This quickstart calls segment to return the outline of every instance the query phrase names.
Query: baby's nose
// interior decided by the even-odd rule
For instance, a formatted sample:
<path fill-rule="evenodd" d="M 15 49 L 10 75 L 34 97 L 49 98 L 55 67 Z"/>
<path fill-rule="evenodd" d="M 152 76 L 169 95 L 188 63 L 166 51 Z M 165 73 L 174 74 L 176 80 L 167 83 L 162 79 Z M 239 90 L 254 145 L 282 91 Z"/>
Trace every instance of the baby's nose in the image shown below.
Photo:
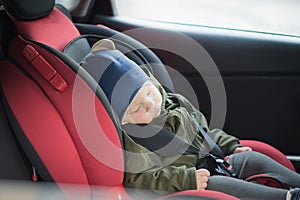
<path fill-rule="evenodd" d="M 145 105 L 144 105 L 147 110 L 148 110 L 155 104 L 153 100 L 149 98 L 149 100 L 148 98 L 146 102 L 145 100 Z"/>

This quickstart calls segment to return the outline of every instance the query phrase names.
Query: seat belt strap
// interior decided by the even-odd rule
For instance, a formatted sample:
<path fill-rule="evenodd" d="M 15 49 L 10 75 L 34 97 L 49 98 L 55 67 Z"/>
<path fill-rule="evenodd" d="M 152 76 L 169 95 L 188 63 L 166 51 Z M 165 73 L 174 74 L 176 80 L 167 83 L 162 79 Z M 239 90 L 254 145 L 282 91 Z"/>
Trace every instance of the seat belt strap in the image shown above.
<path fill-rule="evenodd" d="M 223 152 L 220 148 L 204 130 L 197 121 L 195 117 L 192 114 L 192 116 L 194 123 L 196 126 L 198 130 L 198 132 L 203 138 L 205 143 L 206 143 L 210 150 L 210 154 L 211 153 L 216 156 L 220 158 L 224 158 L 224 156 Z"/>
<path fill-rule="evenodd" d="M 189 112 L 193 119 L 193 121 L 198 130 L 199 135 L 203 137 L 205 143 L 207 148 L 209 148 L 205 151 L 208 151 L 214 155 L 218 157 L 223 159 L 224 157 L 223 151 L 220 148 L 210 136 L 204 130 L 196 119 L 196 117 L 192 114 L 194 109 L 193 108 L 191 104 L 188 104 L 184 101 L 183 101 L 179 98 L 170 94 L 168 94 L 168 98 L 171 99 L 173 99 L 171 100 L 179 105 L 179 106 L 184 108 Z"/>
<path fill-rule="evenodd" d="M 230 164 L 226 162 L 223 158 L 213 154 L 212 152 L 202 151 L 192 144 L 189 144 L 180 137 L 164 128 L 155 125 L 149 124 L 123 124 L 123 129 L 136 143 L 141 145 L 147 148 L 151 151 L 163 157 L 168 157 L 182 155 L 197 155 L 197 168 L 205 168 L 209 170 L 213 167 L 215 172 L 216 170 L 219 175 L 225 175 L 235 177 L 236 175 Z M 210 166 L 205 162 L 201 164 L 202 158 L 206 158 L 205 160 L 214 160 L 213 164 Z M 214 145 L 210 142 L 214 140 L 210 138 L 211 141 L 207 142 L 211 145 Z M 207 134 L 206 138 L 210 137 L 208 135 Z M 215 143 L 214 146 L 218 146 Z"/>
<path fill-rule="evenodd" d="M 194 122 L 198 129 L 199 133 L 204 139 L 204 143 L 206 146 L 205 150 L 200 151 L 200 149 L 196 147 L 192 144 L 186 142 L 179 136 L 171 132 L 166 129 L 156 125 L 150 124 L 126 124 L 122 127 L 126 132 L 135 142 L 164 157 L 174 156 L 180 154 L 191 154 L 198 155 L 200 159 L 205 156 L 209 153 L 213 154 L 213 155 L 222 159 L 225 157 L 222 151 L 219 147 L 210 137 L 203 129 L 193 116 Z"/>
<path fill-rule="evenodd" d="M 156 125 L 150 124 L 125 124 L 122 128 L 135 142 L 145 147 L 163 157 L 168 157 L 177 155 L 181 154 L 190 154 L 199 155 L 199 149 L 193 145 L 189 144 L 184 141 L 180 137 L 164 128 L 162 128 Z"/>

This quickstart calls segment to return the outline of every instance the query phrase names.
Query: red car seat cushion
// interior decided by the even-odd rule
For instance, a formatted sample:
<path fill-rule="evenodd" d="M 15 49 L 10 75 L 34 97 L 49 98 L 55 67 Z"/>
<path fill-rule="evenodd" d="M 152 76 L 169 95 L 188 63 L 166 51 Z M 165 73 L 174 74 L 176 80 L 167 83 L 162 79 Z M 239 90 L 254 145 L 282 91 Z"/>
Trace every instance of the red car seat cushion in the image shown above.
<path fill-rule="evenodd" d="M 39 87 L 34 86 L 32 81 L 28 81 L 26 77 L 20 78 L 15 78 L 15 83 L 11 83 L 13 86 L 19 83 L 19 88 L 12 90 L 13 96 L 9 99 L 9 103 L 17 102 L 10 106 L 18 106 L 17 108 L 13 108 L 20 120 L 24 123 L 22 128 L 28 127 L 23 131 L 34 135 L 27 135 L 37 152 L 42 151 L 46 153 L 47 150 L 54 148 L 55 155 L 61 156 L 61 163 L 64 163 L 63 158 L 66 154 L 59 155 L 60 150 L 67 151 L 69 149 L 75 151 L 71 144 L 74 143 L 78 153 L 90 185 L 99 185 L 114 186 L 121 185 L 123 181 L 123 173 L 124 165 L 122 147 L 116 128 L 100 99 L 96 97 L 94 91 L 68 66 L 53 54 L 41 47 L 27 42 L 19 37 L 12 41 L 9 53 L 24 68 L 35 83 L 38 83 Z M 29 43 L 63 78 L 69 86 L 63 92 L 59 91 L 50 84 L 33 66 L 24 56 L 23 51 Z M 35 115 L 30 115 L 29 110 L 25 110 L 21 105 L 37 106 L 39 101 L 43 102 L 37 110 Z M 45 166 L 66 170 L 63 166 L 57 165 L 57 161 L 54 156 Z M 40 135 L 33 133 L 38 127 L 41 132 L 44 128 L 45 140 Z M 65 140 L 70 140 L 66 147 L 62 148 L 55 148 L 56 142 L 62 146 Z M 22 86 L 27 88 L 24 92 L 31 89 L 37 92 L 31 92 L 27 94 L 20 91 Z M 51 123 L 48 121 L 41 121 L 43 116 L 48 114 L 51 119 Z M 53 179 L 59 181 L 60 174 L 57 174 L 57 178 Z M 20 96 L 17 97 L 13 95 L 27 95 L 23 98 Z M 49 146 L 43 146 L 44 142 L 48 142 Z M 43 154 L 42 157 L 49 158 L 48 156 Z M 72 172 L 70 169 L 70 179 Z M 65 176 L 64 180 L 69 180 Z M 42 92 L 38 92 L 41 88 Z M 46 98 L 42 94 L 46 94 Z M 31 101 L 35 103 L 31 105 Z M 70 155 L 70 159 L 74 158 Z M 62 138 L 59 137 L 62 133 Z M 77 165 L 74 165 L 75 170 Z"/>
<path fill-rule="evenodd" d="M 290 160 L 281 152 L 279 150 L 268 144 L 260 141 L 250 140 L 242 140 L 240 141 L 243 146 L 249 146 L 255 151 L 263 153 L 268 156 L 285 166 L 290 169 L 294 171 L 296 171 L 295 168 Z"/>
<path fill-rule="evenodd" d="M 61 51 L 63 51 L 64 48 L 71 40 L 80 35 L 79 31 L 77 29 L 69 18 L 56 8 L 54 8 L 50 15 L 48 15 L 42 18 L 37 19 L 33 21 L 24 21 L 13 18 L 13 21 L 19 33 L 24 36 L 32 39 L 35 41 L 43 43 L 48 45 Z M 47 28 L 43 28 L 46 24 Z"/>

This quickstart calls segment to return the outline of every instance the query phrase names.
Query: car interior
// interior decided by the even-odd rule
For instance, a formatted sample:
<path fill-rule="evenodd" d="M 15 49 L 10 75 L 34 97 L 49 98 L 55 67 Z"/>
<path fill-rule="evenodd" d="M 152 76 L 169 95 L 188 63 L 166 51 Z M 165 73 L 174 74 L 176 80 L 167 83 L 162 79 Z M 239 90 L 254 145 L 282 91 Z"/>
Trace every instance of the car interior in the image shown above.
<path fill-rule="evenodd" d="M 215 116 L 211 107 L 210 90 L 205 84 L 206 80 L 216 80 L 207 72 L 203 71 L 208 77 L 201 75 L 184 59 L 167 50 L 151 45 L 154 37 L 162 43 L 163 38 L 177 38 L 173 32 L 178 31 L 189 36 L 204 47 L 218 67 L 226 88 L 227 106 L 226 118 L 223 128 L 241 138 L 241 143 L 269 156 L 292 170 L 300 172 L 299 159 L 300 151 L 296 137 L 299 118 L 298 104 L 299 96 L 298 86 L 300 82 L 298 69 L 300 42 L 300 38 L 277 35 L 261 35 L 257 33 L 241 33 L 230 30 L 219 30 L 204 28 L 196 29 L 175 27 L 163 28 L 150 22 L 144 24 L 140 21 L 132 21 L 114 16 L 114 4 L 110 1 L 82 1 L 73 9 L 70 1 L 38 0 L 1 0 L 0 21 L 1 58 L 0 63 L 1 128 L 0 141 L 2 164 L 0 168 L 0 180 L 19 180 L 31 182 L 55 183 L 67 196 L 72 195 L 64 188 L 64 184 L 84 185 L 81 194 L 83 198 L 134 199 L 129 190 L 123 186 L 124 170 L 124 156 L 122 150 L 122 131 L 114 117 L 112 109 L 104 93 L 92 76 L 79 65 L 83 57 L 88 54 L 93 43 L 104 38 L 111 38 L 115 43 L 117 48 L 139 65 L 146 66 L 167 90 L 185 93 L 181 78 L 174 71 L 179 71 L 194 89 L 202 111 L 209 117 Z M 201 199 L 236 199 L 235 197 L 219 192 L 206 190 L 204 191 L 189 190 L 158 197 L 158 199 L 184 199 L 185 197 Z M 183 41 L 170 41 L 185 49 L 187 42 Z M 99 195 L 93 190 L 94 185 L 105 188 Z"/>

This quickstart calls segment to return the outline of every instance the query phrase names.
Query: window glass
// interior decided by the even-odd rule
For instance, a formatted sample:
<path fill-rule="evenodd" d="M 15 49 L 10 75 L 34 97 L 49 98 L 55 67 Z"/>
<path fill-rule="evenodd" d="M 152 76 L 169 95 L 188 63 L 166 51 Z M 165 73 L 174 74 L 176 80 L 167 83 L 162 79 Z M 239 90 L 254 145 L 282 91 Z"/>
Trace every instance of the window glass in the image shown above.
<path fill-rule="evenodd" d="M 300 9 L 300 1 L 296 0 L 226 0 L 212 0 L 208 1 L 200 0 L 121 0 L 115 0 L 116 7 L 118 15 L 128 17 L 175 23 L 216 27 L 264 32 L 269 32 L 274 33 L 300 36 Z"/>

